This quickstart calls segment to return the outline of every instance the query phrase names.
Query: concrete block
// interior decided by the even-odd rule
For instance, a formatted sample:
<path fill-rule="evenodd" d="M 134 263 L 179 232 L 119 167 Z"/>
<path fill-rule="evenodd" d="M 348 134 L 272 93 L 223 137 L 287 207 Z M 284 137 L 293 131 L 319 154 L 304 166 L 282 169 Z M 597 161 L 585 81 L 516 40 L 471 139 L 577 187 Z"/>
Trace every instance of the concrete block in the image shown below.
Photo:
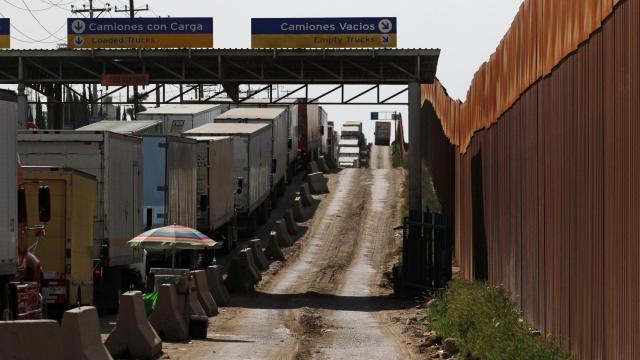
<path fill-rule="evenodd" d="M 307 167 L 308 171 L 308 173 L 314 173 L 319 172 L 319 168 L 318 165 L 316 161 L 313 161 L 309 162 Z"/>
<path fill-rule="evenodd" d="M 160 268 L 151 268 L 150 273 L 154 275 L 154 289 L 158 292 L 160 285 L 165 284 L 173 284 L 176 286 L 176 290 L 178 294 L 184 294 L 188 293 L 189 289 L 189 269 L 182 269 Z"/>
<path fill-rule="evenodd" d="M 159 289 L 159 294 L 155 309 L 150 316 L 149 320 L 156 332 L 160 335 L 162 339 L 169 341 L 182 341 L 188 339 L 188 326 L 184 312 L 184 307 L 179 305 L 178 297 L 175 286 L 171 284 L 162 284 Z"/>
<path fill-rule="evenodd" d="M 207 316 L 211 317 L 218 314 L 218 307 L 209 289 L 206 274 L 204 270 L 191 271 L 195 286 L 195 292 L 193 293 L 198 299 Z"/>
<path fill-rule="evenodd" d="M 264 256 L 264 251 L 262 245 L 262 240 L 258 239 L 254 239 L 249 241 L 249 248 L 251 248 L 254 259 L 254 262 L 259 269 L 263 271 L 269 269 L 269 261 L 265 255 Z"/>
<path fill-rule="evenodd" d="M 295 221 L 298 222 L 302 222 L 306 221 L 305 211 L 304 210 L 301 199 L 300 197 L 296 197 L 293 203 L 292 209 Z"/>
<path fill-rule="evenodd" d="M 19 360 L 45 359 L 50 360 L 62 360 L 69 359 L 65 356 L 62 332 L 61 328 L 55 320 L 24 320 L 22 321 L 0 321 L 0 358 L 4 359 Z"/>
<path fill-rule="evenodd" d="M 311 192 L 316 195 L 328 193 L 329 191 L 327 184 L 327 180 L 322 173 L 318 172 L 308 174 L 308 181 Z"/>
<path fill-rule="evenodd" d="M 290 235 L 295 236 L 299 235 L 298 234 L 299 228 L 296 222 L 295 221 L 292 209 L 288 209 L 285 214 L 285 218 L 284 216 L 286 226 L 288 231 Z"/>
<path fill-rule="evenodd" d="M 120 295 L 120 302 L 116 327 L 106 340 L 105 344 L 111 355 L 115 358 L 120 358 L 126 355 L 133 358 L 148 359 L 152 359 L 159 355 L 162 350 L 162 341 L 149 322 L 146 316 L 141 292 L 137 291 L 131 291 Z"/>
<path fill-rule="evenodd" d="M 313 197 L 310 190 L 308 183 L 303 183 L 303 185 L 301 185 L 300 191 L 300 195 L 303 205 L 303 206 L 308 207 L 313 205 L 314 198 Z"/>
<path fill-rule="evenodd" d="M 272 260 L 281 261 L 285 261 L 286 259 L 278 244 L 277 234 L 274 230 L 270 234 L 265 252 L 265 256 Z"/>
<path fill-rule="evenodd" d="M 253 276 L 254 280 L 254 284 L 256 284 L 262 280 L 262 276 L 254 260 L 254 257 L 253 252 L 251 248 L 246 248 L 242 250 L 241 249 L 240 256 L 245 258 L 252 276 Z"/>
<path fill-rule="evenodd" d="M 326 159 L 324 156 L 320 156 L 318 159 L 318 165 L 319 171 L 325 173 L 325 174 L 330 173 L 330 169 L 326 161 Z"/>
<path fill-rule="evenodd" d="M 101 339 L 99 317 L 95 307 L 87 306 L 72 309 L 65 312 L 62 319 L 62 332 L 65 358 L 69 359 L 88 360 L 111 360 L 113 359 L 104 345 Z"/>
<path fill-rule="evenodd" d="M 206 311 L 198 298 L 198 295 L 195 280 L 193 276 L 190 276 L 190 290 L 186 297 L 186 301 L 188 302 L 188 315 L 208 316 Z"/>
<path fill-rule="evenodd" d="M 224 306 L 228 305 L 230 300 L 230 296 L 228 291 L 224 284 L 222 268 L 217 265 L 212 265 L 214 266 L 209 266 L 206 270 L 206 272 L 209 288 L 212 295 L 218 306 Z"/>
<path fill-rule="evenodd" d="M 278 243 L 280 247 L 287 247 L 293 245 L 293 242 L 286 228 L 285 221 L 284 219 L 280 219 L 282 220 L 275 221 L 272 230 L 276 232 L 277 234 Z"/>

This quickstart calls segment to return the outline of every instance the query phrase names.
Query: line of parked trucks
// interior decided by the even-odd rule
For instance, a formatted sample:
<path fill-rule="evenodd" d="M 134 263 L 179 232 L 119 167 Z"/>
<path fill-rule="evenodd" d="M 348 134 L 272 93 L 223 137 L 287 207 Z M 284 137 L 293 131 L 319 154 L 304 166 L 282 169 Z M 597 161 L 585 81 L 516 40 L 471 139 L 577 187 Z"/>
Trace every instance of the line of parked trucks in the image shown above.
<path fill-rule="evenodd" d="M 146 267 L 164 265 L 171 256 L 161 251 L 147 252 L 127 246 L 127 242 L 147 229 L 176 224 L 196 228 L 223 244 L 229 251 L 238 239 L 238 232 L 248 236 L 255 234 L 258 223 L 266 222 L 272 209 L 297 171 L 322 153 L 334 158 L 337 154 L 337 137 L 323 108 L 298 101 L 275 105 L 264 103 L 248 105 L 165 105 L 139 113 L 135 121 L 104 121 L 71 131 L 51 130 L 16 130 L 16 102 L 14 93 L 0 91 L 0 123 L 3 129 L 0 141 L 0 165 L 5 170 L 0 176 L 0 304 L 4 319 L 24 319 L 42 316 L 40 302 L 52 313 L 77 304 L 92 304 L 104 309 L 115 309 L 120 291 L 140 283 Z M 177 260 L 176 266 L 207 260 L 209 254 L 187 252 Z"/>

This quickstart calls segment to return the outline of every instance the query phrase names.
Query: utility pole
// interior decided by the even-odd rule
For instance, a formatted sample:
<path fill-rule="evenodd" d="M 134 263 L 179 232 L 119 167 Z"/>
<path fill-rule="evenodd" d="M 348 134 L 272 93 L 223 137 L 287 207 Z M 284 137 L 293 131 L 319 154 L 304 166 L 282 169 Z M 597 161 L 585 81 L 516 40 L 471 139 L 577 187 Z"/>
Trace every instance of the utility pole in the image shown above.
<path fill-rule="evenodd" d="M 136 13 L 142 11 L 149 11 L 148 3 L 144 8 L 135 8 L 134 0 L 129 0 L 129 7 L 125 6 L 125 9 L 118 9 L 117 5 L 114 12 L 128 12 L 130 17 L 130 18 L 134 18 Z M 138 87 L 134 85 L 134 95 L 133 102 L 134 107 L 132 116 L 134 120 L 138 111 Z"/>
<path fill-rule="evenodd" d="M 83 5 L 81 9 L 76 9 L 73 4 L 72 6 L 71 4 L 71 10 L 72 14 L 82 14 L 89 13 L 89 18 L 94 18 L 94 12 L 98 14 L 95 17 L 98 17 L 103 14 L 103 13 L 112 11 L 112 9 L 110 3 L 105 3 L 105 7 L 101 8 L 94 8 L 93 3 L 94 0 L 88 0 L 89 5 L 87 9 L 87 5 Z"/>

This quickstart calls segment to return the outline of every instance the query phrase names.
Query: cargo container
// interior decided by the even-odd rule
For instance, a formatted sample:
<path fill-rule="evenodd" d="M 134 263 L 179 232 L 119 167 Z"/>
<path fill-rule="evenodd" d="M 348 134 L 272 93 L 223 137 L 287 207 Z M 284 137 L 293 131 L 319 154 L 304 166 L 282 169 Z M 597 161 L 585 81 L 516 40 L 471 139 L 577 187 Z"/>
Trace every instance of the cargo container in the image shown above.
<path fill-rule="evenodd" d="M 328 148 L 328 140 L 330 135 L 328 127 L 328 115 L 325 109 L 321 107 L 318 108 L 319 114 L 320 129 L 321 139 L 320 152 L 324 155 L 328 154 L 329 149 Z"/>
<path fill-rule="evenodd" d="M 151 108 L 137 114 L 135 121 L 142 120 L 158 120 L 163 122 L 163 134 L 168 135 L 179 135 L 183 132 L 200 126 L 208 123 L 212 123 L 216 117 L 230 109 L 230 104 L 217 105 L 203 104 L 166 104 L 155 108 Z"/>
<path fill-rule="evenodd" d="M 276 195 L 283 195 L 285 188 L 285 183 L 288 166 L 288 125 L 287 112 L 282 108 L 274 107 L 276 108 L 240 108 L 232 109 L 221 115 L 215 119 L 215 123 L 265 123 L 271 125 L 272 157 L 271 191 L 272 195 L 272 204 L 275 203 Z"/>
<path fill-rule="evenodd" d="M 221 235 L 225 243 L 225 250 L 230 251 L 237 241 L 237 226 L 235 210 L 235 192 L 236 188 L 235 173 L 235 164 L 233 148 L 233 137 L 190 137 L 197 141 L 197 229 L 208 235 Z"/>
<path fill-rule="evenodd" d="M 353 125 L 346 125 L 342 127 L 341 134 L 341 138 L 344 139 L 356 139 L 361 140 L 362 136 L 362 134 L 361 127 Z"/>
<path fill-rule="evenodd" d="M 271 170 L 271 152 L 272 137 L 271 125 L 265 124 L 218 123 L 204 125 L 186 132 L 184 136 L 193 137 L 232 136 L 233 140 L 236 179 L 236 194 L 235 203 L 239 218 L 245 234 L 250 235 L 255 234 L 257 220 L 266 221 L 270 212 L 271 206 L 269 202 Z"/>
<path fill-rule="evenodd" d="M 197 196 L 196 192 L 197 180 L 197 167 L 196 163 L 197 141 L 175 136 L 145 136 L 143 138 L 143 169 L 144 177 L 143 215 L 145 230 L 176 224 L 193 228 L 197 227 Z"/>
<path fill-rule="evenodd" d="M 0 277 L 6 277 L 15 275 L 17 267 L 18 255 L 18 211 L 17 207 L 18 201 L 17 196 L 18 190 L 16 166 L 16 147 L 17 99 L 16 94 L 10 91 L 0 90 L 0 169 L 3 169 L 0 173 Z M 5 286 L 7 281 L 0 281 L 0 296 Z"/>
<path fill-rule="evenodd" d="M 377 121 L 375 127 L 375 145 L 382 146 L 389 146 L 391 137 L 391 123 L 389 122 Z"/>
<path fill-rule="evenodd" d="M 354 126 L 358 128 L 358 132 L 361 133 L 363 133 L 363 126 L 361 121 L 347 121 L 343 124 L 343 128 L 346 127 L 352 127 Z"/>
<path fill-rule="evenodd" d="M 28 226 L 33 227 L 38 225 L 39 201 L 39 188 L 45 186 L 49 189 L 51 213 L 49 221 L 45 223 L 46 229 L 46 239 L 40 240 L 34 233 L 30 234 L 30 244 L 40 261 L 43 269 L 41 290 L 50 317 L 60 315 L 67 309 L 78 304 L 85 305 L 93 305 L 93 229 L 96 212 L 97 182 L 94 176 L 74 169 L 57 167 L 28 167 L 23 167 L 27 202 Z"/>
<path fill-rule="evenodd" d="M 306 162 L 317 159 L 321 143 L 320 124 L 319 114 L 320 116 L 319 106 L 317 105 L 306 104 L 303 100 L 299 100 L 298 109 L 298 133 L 299 139 L 298 148 L 298 159 L 301 160 L 299 166 L 304 166 Z"/>
<path fill-rule="evenodd" d="M 78 131 L 108 131 L 130 135 L 163 135 L 163 122 L 158 120 L 146 120 L 126 121 L 104 120 L 76 129 Z"/>
<path fill-rule="evenodd" d="M 70 167 L 96 176 L 98 183 L 97 209 L 94 226 L 93 258 L 97 260 L 94 266 L 94 303 L 101 308 L 116 308 L 118 301 L 118 296 L 123 289 L 127 289 L 140 279 L 134 267 L 142 262 L 142 252 L 127 245 L 128 241 L 143 231 L 142 213 L 143 189 L 143 162 L 142 139 L 136 137 L 109 132 L 63 131 L 40 131 L 18 131 L 18 151 L 25 165 Z"/>

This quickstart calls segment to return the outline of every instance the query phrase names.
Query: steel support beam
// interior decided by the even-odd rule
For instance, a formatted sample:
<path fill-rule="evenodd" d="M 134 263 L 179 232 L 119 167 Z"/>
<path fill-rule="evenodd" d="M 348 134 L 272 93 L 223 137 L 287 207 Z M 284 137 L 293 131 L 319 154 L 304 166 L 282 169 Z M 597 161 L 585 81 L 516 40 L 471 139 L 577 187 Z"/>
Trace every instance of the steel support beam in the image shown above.
<path fill-rule="evenodd" d="M 18 77 L 17 100 L 17 117 L 18 115 L 17 123 L 19 129 L 25 129 L 26 127 L 28 108 L 28 102 L 27 96 L 25 92 L 24 71 L 24 65 L 22 57 L 18 57 Z"/>
<path fill-rule="evenodd" d="M 405 284 L 420 287 L 428 285 L 428 270 L 426 266 L 427 250 L 421 235 L 421 226 L 415 225 L 421 223 L 423 211 L 422 204 L 422 150 L 423 146 L 421 134 L 422 130 L 421 117 L 421 88 L 419 82 L 413 82 L 408 85 L 409 119 L 409 148 L 408 152 L 409 180 L 409 220 L 416 223 L 410 224 L 408 234 L 403 245 L 403 273 Z"/>

